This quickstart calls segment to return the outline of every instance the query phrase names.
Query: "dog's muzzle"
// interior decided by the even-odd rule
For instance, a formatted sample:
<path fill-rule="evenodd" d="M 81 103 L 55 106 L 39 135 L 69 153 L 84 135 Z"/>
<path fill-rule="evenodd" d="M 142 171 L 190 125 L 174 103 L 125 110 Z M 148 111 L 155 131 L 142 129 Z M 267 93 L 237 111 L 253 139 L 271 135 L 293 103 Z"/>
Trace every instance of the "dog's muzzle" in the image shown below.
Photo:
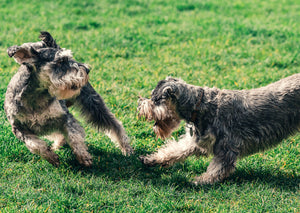
<path fill-rule="evenodd" d="M 165 104 L 157 106 L 152 102 L 152 100 L 144 98 L 140 98 L 139 100 L 139 104 L 137 109 L 139 112 L 139 118 L 144 117 L 145 117 L 147 121 L 151 121 L 154 120 L 155 122 L 153 128 L 154 131 L 157 136 L 163 139 L 164 139 L 170 136 L 173 131 L 178 127 L 180 123 L 180 119 L 179 118 L 173 110 L 168 109 L 168 108 Z"/>

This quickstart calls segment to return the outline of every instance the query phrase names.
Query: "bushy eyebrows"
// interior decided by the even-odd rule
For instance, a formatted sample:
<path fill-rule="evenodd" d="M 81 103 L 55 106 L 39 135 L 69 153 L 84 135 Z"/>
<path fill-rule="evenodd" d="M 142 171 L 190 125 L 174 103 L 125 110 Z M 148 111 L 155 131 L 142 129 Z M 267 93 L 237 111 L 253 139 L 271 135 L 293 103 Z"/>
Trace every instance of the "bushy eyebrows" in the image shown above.
<path fill-rule="evenodd" d="M 44 60 L 50 61 L 55 59 L 56 54 L 57 50 L 58 49 L 50 48 L 43 48 L 38 50 L 40 58 L 42 58 Z"/>

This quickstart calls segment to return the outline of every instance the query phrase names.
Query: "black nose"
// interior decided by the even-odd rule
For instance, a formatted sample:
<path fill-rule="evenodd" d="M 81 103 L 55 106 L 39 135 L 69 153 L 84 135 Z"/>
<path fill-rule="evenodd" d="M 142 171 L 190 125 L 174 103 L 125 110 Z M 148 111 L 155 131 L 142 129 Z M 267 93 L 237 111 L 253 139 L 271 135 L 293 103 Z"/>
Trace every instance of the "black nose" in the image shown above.
<path fill-rule="evenodd" d="M 72 85 L 71 88 L 71 90 L 77 90 L 79 88 L 75 85 Z"/>
<path fill-rule="evenodd" d="M 89 66 L 86 65 L 82 63 L 78 63 L 79 66 L 84 68 L 87 74 L 89 74 L 90 70 Z"/>

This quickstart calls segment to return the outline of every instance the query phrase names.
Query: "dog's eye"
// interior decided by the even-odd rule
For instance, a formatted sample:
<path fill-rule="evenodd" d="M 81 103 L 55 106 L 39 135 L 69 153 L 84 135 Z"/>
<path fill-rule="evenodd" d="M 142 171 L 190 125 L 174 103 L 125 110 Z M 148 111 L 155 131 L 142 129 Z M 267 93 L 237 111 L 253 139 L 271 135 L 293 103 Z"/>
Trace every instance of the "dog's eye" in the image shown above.
<path fill-rule="evenodd" d="M 160 98 L 158 99 L 157 99 L 153 101 L 155 105 L 160 105 L 163 99 L 164 98 Z"/>
<path fill-rule="evenodd" d="M 77 90 L 79 88 L 75 85 L 72 85 L 70 89 L 73 90 Z"/>
<path fill-rule="evenodd" d="M 57 61 L 57 63 L 62 63 L 60 64 L 64 63 L 68 63 L 69 60 L 68 57 L 60 57 Z"/>

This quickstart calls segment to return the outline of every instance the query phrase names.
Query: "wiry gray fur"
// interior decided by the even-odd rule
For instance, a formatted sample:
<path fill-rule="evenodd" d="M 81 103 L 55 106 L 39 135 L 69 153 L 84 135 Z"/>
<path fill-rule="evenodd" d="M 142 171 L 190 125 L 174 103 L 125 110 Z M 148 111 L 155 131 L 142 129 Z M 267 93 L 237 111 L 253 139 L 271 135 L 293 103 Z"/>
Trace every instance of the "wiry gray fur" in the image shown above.
<path fill-rule="evenodd" d="M 8 85 L 4 104 L 4 108 L 13 131 L 17 138 L 23 141 L 31 152 L 39 155 L 55 166 L 59 165 L 58 157 L 54 150 L 60 148 L 66 141 L 70 145 L 80 164 L 87 166 L 92 166 L 92 159 L 84 142 L 85 135 L 84 130 L 79 123 L 68 110 L 67 107 L 73 104 L 80 109 L 82 114 L 90 124 L 91 123 L 99 129 L 104 131 L 114 140 L 119 144 L 123 154 L 131 154 L 133 151 L 129 143 L 129 139 L 122 125 L 109 110 L 100 96 L 88 82 L 89 66 L 74 60 L 70 51 L 59 47 L 48 32 L 41 32 L 40 37 L 41 41 L 33 43 L 26 43 L 20 46 L 11 46 L 7 51 L 9 56 L 14 58 L 21 66 Z M 48 147 L 47 143 L 39 138 L 46 135 L 48 139 L 54 140 L 52 148 Z"/>
<path fill-rule="evenodd" d="M 205 173 L 195 179 L 194 184 L 205 184 L 220 181 L 229 176 L 235 169 L 237 159 L 275 146 L 289 136 L 299 131 L 300 127 L 300 74 L 296 74 L 264 87 L 250 90 L 221 90 L 216 88 L 200 87 L 187 84 L 182 80 L 169 77 L 165 80 L 160 81 L 152 93 L 152 99 L 141 99 L 138 109 L 140 112 L 140 116 L 144 116 L 149 120 L 156 120 L 154 128 L 157 128 L 157 123 L 164 123 L 165 120 L 174 120 L 171 128 L 161 128 L 158 132 L 162 132 L 162 136 L 169 136 L 178 122 L 177 118 L 173 119 L 173 113 L 188 123 L 186 133 L 178 142 L 174 141 L 170 141 L 155 153 L 145 156 L 141 156 L 142 162 L 147 165 L 159 165 L 168 166 L 193 154 L 202 155 L 211 154 L 214 156 Z M 170 109 L 174 112 L 170 114 L 167 113 Z"/>

